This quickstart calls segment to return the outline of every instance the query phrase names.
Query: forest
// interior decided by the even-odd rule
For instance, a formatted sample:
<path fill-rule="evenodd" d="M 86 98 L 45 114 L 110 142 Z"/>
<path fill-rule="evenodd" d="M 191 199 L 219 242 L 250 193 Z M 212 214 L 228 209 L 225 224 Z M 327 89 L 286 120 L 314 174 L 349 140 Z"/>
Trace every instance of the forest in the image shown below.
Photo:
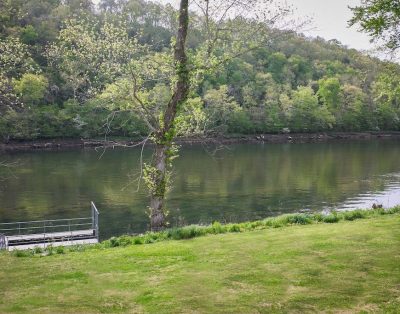
<path fill-rule="evenodd" d="M 152 77 L 172 76 L 169 69 L 171 48 L 174 44 L 178 11 L 172 6 L 141 0 L 102 0 L 96 4 L 89 0 L 0 0 L 0 141 L 27 140 L 51 138 L 97 138 L 106 135 L 120 137 L 140 138 L 149 134 L 149 124 L 133 106 L 137 81 L 140 86 L 137 90 L 141 99 L 145 99 L 146 109 L 156 114 L 171 95 L 170 86 L 161 80 Z M 189 97 L 185 105 L 178 111 L 175 128 L 178 136 L 213 136 L 235 134 L 348 131 L 400 131 L 400 66 L 396 63 L 381 60 L 345 46 L 335 39 L 309 38 L 294 30 L 284 30 L 266 27 L 270 40 L 256 49 L 248 49 L 242 54 L 232 55 L 235 38 L 227 36 L 230 41 L 229 47 L 223 42 L 216 42 L 213 52 L 217 56 L 209 62 L 215 62 L 215 71 L 197 71 L 191 82 Z M 207 37 L 195 13 L 191 12 L 191 25 L 187 40 L 188 56 L 194 64 L 202 54 Z M 237 29 L 252 29 L 252 20 L 231 20 Z M 222 66 L 218 66 L 218 57 L 223 56 L 229 48 L 230 54 Z M 147 79 L 135 74 L 145 71 Z"/>

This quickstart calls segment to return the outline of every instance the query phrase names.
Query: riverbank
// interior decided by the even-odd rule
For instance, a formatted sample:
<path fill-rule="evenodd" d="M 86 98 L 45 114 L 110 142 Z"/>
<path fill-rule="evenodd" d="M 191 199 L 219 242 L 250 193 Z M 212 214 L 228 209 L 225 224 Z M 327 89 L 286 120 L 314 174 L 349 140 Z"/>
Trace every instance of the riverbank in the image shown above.
<path fill-rule="evenodd" d="M 169 241 L 146 245 L 135 245 L 32 258 L 18 258 L 10 254 L 0 254 L 0 285 L 2 289 L 0 312 L 5 313 L 23 312 L 29 313 L 215 313 L 348 312 L 395 313 L 400 305 L 399 293 L 400 271 L 400 218 L 399 214 L 374 216 L 367 219 L 353 221 L 345 220 L 335 224 L 294 225 L 282 228 L 272 228 L 243 233 L 220 234 L 182 241 Z"/>
<path fill-rule="evenodd" d="M 365 140 L 378 139 L 400 139 L 400 132 L 332 132 L 328 133 L 322 132 L 320 133 L 301 133 L 279 134 L 236 135 L 232 135 L 222 136 L 214 138 L 210 137 L 180 137 L 175 141 L 179 144 L 196 144 L 201 143 L 218 144 L 253 143 L 304 143 L 334 141 Z M 139 139 L 115 138 L 111 138 L 106 140 L 102 139 L 43 139 L 31 141 L 11 141 L 8 143 L 0 143 L 0 152 L 47 150 L 59 150 L 79 148 L 102 147 L 112 148 L 121 146 L 124 147 L 131 147 L 139 144 L 143 140 Z"/>

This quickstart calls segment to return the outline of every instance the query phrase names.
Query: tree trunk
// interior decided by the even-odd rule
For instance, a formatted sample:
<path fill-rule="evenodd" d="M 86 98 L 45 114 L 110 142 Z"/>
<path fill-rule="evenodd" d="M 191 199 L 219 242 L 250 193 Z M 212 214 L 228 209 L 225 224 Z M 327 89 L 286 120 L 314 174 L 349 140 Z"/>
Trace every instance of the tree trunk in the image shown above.
<path fill-rule="evenodd" d="M 159 129 L 155 134 L 156 140 L 156 145 L 153 157 L 152 167 L 150 176 L 151 186 L 150 210 L 151 230 L 156 231 L 163 229 L 166 225 L 166 220 L 165 197 L 169 177 L 168 168 L 171 164 L 172 144 L 175 134 L 174 125 L 176 114 L 180 107 L 187 99 L 190 85 L 188 64 L 185 48 L 189 21 L 188 0 L 181 0 L 179 14 L 179 27 L 177 35 L 174 53 L 174 61 L 175 73 L 177 80 L 173 94 L 168 104 L 163 116 L 163 120 Z"/>
<path fill-rule="evenodd" d="M 150 200 L 150 213 L 151 231 L 157 231 L 162 230 L 166 225 L 166 216 L 164 203 L 165 199 L 165 195 L 167 186 L 167 154 L 166 154 L 168 147 L 164 144 L 156 144 L 156 145 L 153 157 L 153 165 L 152 165 L 155 170 L 152 176 L 152 180 L 156 188 L 151 191 Z"/>

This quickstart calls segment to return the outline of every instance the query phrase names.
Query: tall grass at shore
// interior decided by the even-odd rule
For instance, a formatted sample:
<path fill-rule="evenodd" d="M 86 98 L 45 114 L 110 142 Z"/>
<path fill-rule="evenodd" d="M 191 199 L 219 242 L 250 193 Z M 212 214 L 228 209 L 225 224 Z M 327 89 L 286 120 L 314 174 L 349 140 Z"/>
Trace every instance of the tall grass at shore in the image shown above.
<path fill-rule="evenodd" d="M 400 206 L 387 209 L 381 208 L 365 210 L 360 209 L 349 211 L 337 211 L 326 214 L 320 213 L 301 213 L 287 214 L 268 218 L 261 220 L 238 223 L 234 223 L 222 224 L 217 221 L 209 225 L 192 225 L 164 230 L 159 232 L 149 232 L 138 235 L 124 235 L 117 237 L 113 237 L 95 245 L 77 245 L 65 247 L 59 247 L 55 248 L 50 246 L 43 250 L 34 249 L 26 250 L 15 250 L 14 253 L 16 257 L 25 257 L 38 255 L 43 256 L 43 255 L 64 254 L 68 252 L 75 252 L 84 251 L 88 249 L 100 249 L 132 245 L 141 245 L 170 240 L 181 240 L 216 234 L 244 232 L 269 228 L 279 228 L 294 225 L 305 225 L 321 223 L 337 223 L 341 221 L 352 221 L 358 219 L 364 219 L 377 216 L 400 213 Z"/>

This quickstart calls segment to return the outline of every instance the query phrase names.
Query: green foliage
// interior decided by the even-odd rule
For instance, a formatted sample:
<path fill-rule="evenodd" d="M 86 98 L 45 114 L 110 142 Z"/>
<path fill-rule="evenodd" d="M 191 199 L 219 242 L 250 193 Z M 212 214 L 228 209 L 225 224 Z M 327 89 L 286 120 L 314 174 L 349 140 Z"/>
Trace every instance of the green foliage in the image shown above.
<path fill-rule="evenodd" d="M 39 37 L 38 33 L 32 25 L 28 25 L 22 29 L 20 34 L 20 38 L 23 43 L 26 44 L 34 44 L 37 40 Z"/>
<path fill-rule="evenodd" d="M 310 81 L 312 72 L 312 68 L 308 60 L 298 55 L 293 55 L 288 59 L 289 67 L 290 65 L 290 70 L 293 74 L 292 86 L 306 85 L 309 81 Z"/>
<path fill-rule="evenodd" d="M 286 56 L 282 53 L 280 52 L 276 52 L 271 55 L 268 60 L 268 72 L 272 74 L 272 76 L 276 82 L 281 83 L 285 80 L 285 66 L 287 62 Z"/>
<path fill-rule="evenodd" d="M 17 257 L 29 257 L 34 255 L 36 253 L 32 250 L 14 250 L 13 253 L 14 256 Z"/>
<path fill-rule="evenodd" d="M 44 97 L 48 87 L 48 82 L 47 78 L 42 75 L 29 74 L 25 74 L 18 80 L 14 80 L 14 87 L 15 91 L 19 94 L 22 100 L 25 104 L 32 105 L 38 104 Z"/>
<path fill-rule="evenodd" d="M 210 89 L 204 96 L 206 119 L 207 117 L 208 125 L 207 129 L 209 133 L 231 132 L 244 131 L 250 124 L 242 108 L 238 104 L 233 97 L 228 94 L 228 86 L 223 85 L 216 89 Z"/>
<path fill-rule="evenodd" d="M 341 101 L 341 96 L 340 83 L 338 79 L 333 77 L 329 78 L 325 78 L 318 81 L 319 87 L 318 91 L 318 95 L 321 99 L 324 105 L 325 104 L 331 111 L 336 111 Z"/>
<path fill-rule="evenodd" d="M 381 129 L 398 130 L 400 129 L 400 109 L 399 105 L 400 101 L 400 70 L 396 67 L 392 65 L 387 65 L 386 72 L 380 75 L 373 85 L 372 92 L 375 98 L 378 124 Z"/>
<path fill-rule="evenodd" d="M 363 115 L 363 111 L 368 109 L 364 107 L 367 101 L 365 93 L 358 87 L 351 85 L 346 84 L 342 88 L 342 100 L 336 113 L 336 120 L 337 128 L 348 131 L 353 130 L 357 131 L 363 129 L 362 121 Z"/>
<path fill-rule="evenodd" d="M 325 104 L 319 104 L 318 98 L 310 87 L 299 87 L 298 90 L 293 93 L 292 102 L 291 123 L 294 130 L 299 131 L 314 132 L 332 128 L 335 118 L 330 112 Z"/>
<path fill-rule="evenodd" d="M 11 139 L 34 139 L 38 137 L 38 131 L 35 126 L 36 125 L 36 121 L 34 116 L 30 115 L 29 111 L 25 111 L 20 113 L 12 109 L 8 109 L 4 114 L 0 116 L 0 135 L 4 141 L 8 141 Z"/>
<path fill-rule="evenodd" d="M 42 254 L 43 252 L 43 248 L 39 247 L 40 246 L 35 246 L 34 249 L 33 248 L 35 254 Z"/>
<path fill-rule="evenodd" d="M 74 137 L 87 138 L 102 137 L 106 134 L 109 136 L 123 136 L 136 138 L 147 134 L 147 129 L 143 122 L 133 112 L 127 111 L 123 111 L 115 113 L 93 103 L 84 106 L 80 105 L 75 102 L 67 102 L 61 108 L 50 105 L 45 105 L 35 106 L 25 110 L 21 113 L 10 109 L 0 116 L 0 137 L 5 141 L 15 139 L 57 138 L 64 137 Z M 106 130 L 103 125 L 109 121 L 111 115 L 113 119 Z"/>
<path fill-rule="evenodd" d="M 65 254 L 65 250 L 64 246 L 57 246 L 55 250 L 57 254 Z"/>
<path fill-rule="evenodd" d="M 49 245 L 45 248 L 45 253 L 49 256 L 54 255 L 54 254 L 56 250 L 56 248 L 51 244 Z"/>
<path fill-rule="evenodd" d="M 355 210 L 353 211 L 348 211 L 343 213 L 343 216 L 345 220 L 350 220 L 350 221 L 358 219 L 362 219 L 365 218 L 368 214 L 367 212 L 360 210 Z"/>
<path fill-rule="evenodd" d="M 106 22 L 97 29 L 93 21 L 82 19 L 71 19 L 66 21 L 66 27 L 60 31 L 57 41 L 49 47 L 47 54 L 52 64 L 58 68 L 61 78 L 64 80 L 63 85 L 72 95 L 75 100 L 83 101 L 94 96 L 99 91 L 104 88 L 105 84 L 112 83 L 118 77 L 124 73 L 127 65 L 133 56 L 138 53 L 139 47 L 137 40 L 129 38 L 125 27 Z"/>
<path fill-rule="evenodd" d="M 19 78 L 23 73 L 32 72 L 30 73 L 40 72 L 37 65 L 32 58 L 27 46 L 18 39 L 10 36 L 5 39 L 0 38 L 0 64 L 1 74 L 9 78 Z"/>
<path fill-rule="evenodd" d="M 0 73 L 0 96 L 1 94 L 0 101 L 0 113 L 4 114 L 5 111 L 8 110 L 20 108 L 21 106 L 20 100 L 18 98 L 12 84 L 12 80 L 4 76 Z"/>
<path fill-rule="evenodd" d="M 2 1 L 0 19 L 0 135 L 3 140 L 60 137 L 93 137 L 107 135 L 136 137 L 148 135 L 155 128 L 162 127 L 165 109 L 171 97 L 178 73 L 184 69 L 174 69 L 173 56 L 174 35 L 177 27 L 177 12 L 172 6 L 146 1 L 101 1 L 97 10 L 91 1 L 60 1 L 48 0 L 10 1 Z M 189 100 L 179 106 L 173 132 L 169 136 L 197 136 L 233 133 L 257 133 L 291 131 L 351 131 L 400 130 L 400 124 L 400 68 L 398 64 L 380 61 L 353 50 L 347 49 L 336 40 L 326 41 L 320 38 L 310 40 L 301 35 L 267 28 L 261 23 L 240 18 L 208 20 L 209 28 L 205 33 L 205 20 L 192 12 L 188 44 L 189 68 L 191 73 L 186 78 L 192 84 Z M 398 39 L 392 28 L 399 17 L 391 0 L 370 0 L 355 8 L 352 23 L 359 23 L 363 29 L 394 48 Z M 240 7 L 242 2 L 238 1 L 234 4 Z M 255 5 L 248 10 L 257 10 Z M 318 106 L 315 101 L 315 94 L 318 98 Z"/>
<path fill-rule="evenodd" d="M 354 15 L 350 21 L 350 25 L 358 24 L 363 31 L 371 36 L 373 40 L 379 43 L 381 42 L 390 50 L 395 50 L 399 48 L 400 44 L 400 38 L 398 28 L 400 21 L 400 13 L 398 1 L 386 0 L 367 0 L 360 3 L 362 5 L 351 8 Z"/>
<path fill-rule="evenodd" d="M 334 213 L 327 215 L 324 217 L 323 217 L 322 221 L 326 223 L 337 223 L 340 219 L 341 217 L 337 215 L 338 214 L 334 212 Z"/>
<path fill-rule="evenodd" d="M 207 119 L 202 99 L 199 97 L 194 98 L 190 98 L 186 103 L 180 110 L 176 119 L 175 124 L 177 135 L 185 136 L 190 135 L 192 136 L 205 134 L 207 131 Z"/>

